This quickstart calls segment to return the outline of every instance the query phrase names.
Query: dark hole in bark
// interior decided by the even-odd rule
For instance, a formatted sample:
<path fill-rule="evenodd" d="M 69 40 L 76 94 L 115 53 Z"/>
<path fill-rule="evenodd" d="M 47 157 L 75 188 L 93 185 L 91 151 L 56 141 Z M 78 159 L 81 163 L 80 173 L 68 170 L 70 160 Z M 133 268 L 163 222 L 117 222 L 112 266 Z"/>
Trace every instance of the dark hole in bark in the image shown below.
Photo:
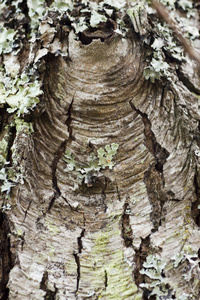
<path fill-rule="evenodd" d="M 99 24 L 99 26 L 95 28 L 91 28 L 91 27 L 78 34 L 79 38 L 79 39 L 82 43 L 83 44 L 87 45 L 91 43 L 94 39 L 100 39 L 102 43 L 103 42 L 108 39 L 112 37 L 115 33 L 114 30 L 116 29 L 116 25 L 114 21 L 112 19 L 108 19 L 107 22 L 103 22 Z"/>

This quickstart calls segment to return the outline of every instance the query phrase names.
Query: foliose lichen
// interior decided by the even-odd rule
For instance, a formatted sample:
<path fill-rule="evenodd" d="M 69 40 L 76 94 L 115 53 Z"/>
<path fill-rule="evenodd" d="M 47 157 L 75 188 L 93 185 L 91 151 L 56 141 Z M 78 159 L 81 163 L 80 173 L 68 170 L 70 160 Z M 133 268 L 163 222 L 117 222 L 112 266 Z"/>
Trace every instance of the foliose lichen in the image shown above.
<path fill-rule="evenodd" d="M 110 144 L 112 145 L 106 145 L 104 149 L 100 147 L 97 151 L 97 156 L 93 153 L 90 154 L 87 164 L 82 164 L 76 161 L 74 156 L 69 149 L 67 149 L 63 158 L 63 159 L 67 164 L 66 168 L 63 170 L 66 172 L 75 171 L 79 183 L 80 185 L 83 181 L 86 185 L 87 184 L 89 183 L 89 177 L 94 175 L 98 176 L 98 174 L 101 169 L 105 169 L 107 166 L 110 170 L 111 169 L 115 166 L 114 165 L 113 159 L 117 152 L 119 145 L 115 143 Z"/>
<path fill-rule="evenodd" d="M 143 283 L 139 286 L 149 291 L 149 296 L 155 295 L 157 300 L 166 299 L 163 297 L 168 297 L 167 299 L 187 300 L 194 299 L 195 291 L 190 290 L 190 293 L 183 292 L 181 287 L 182 286 L 178 287 L 177 283 L 172 280 L 167 273 L 169 270 L 169 265 L 172 264 L 174 270 L 175 269 L 185 264 L 185 269 L 188 264 L 188 272 L 181 272 L 182 280 L 189 283 L 193 276 L 192 273 L 195 272 L 195 269 L 199 269 L 199 261 L 198 254 L 193 252 L 190 246 L 185 246 L 181 252 L 177 253 L 173 256 L 168 261 L 157 254 L 153 255 L 151 254 L 147 256 L 146 261 L 143 265 L 143 269 L 139 272 L 148 277 L 148 283 Z"/>

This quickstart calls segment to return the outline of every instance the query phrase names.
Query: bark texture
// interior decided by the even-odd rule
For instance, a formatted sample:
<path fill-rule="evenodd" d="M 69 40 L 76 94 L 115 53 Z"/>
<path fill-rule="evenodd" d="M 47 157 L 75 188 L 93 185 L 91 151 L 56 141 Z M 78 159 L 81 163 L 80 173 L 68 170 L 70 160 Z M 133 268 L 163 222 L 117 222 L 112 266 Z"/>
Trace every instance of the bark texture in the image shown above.
<path fill-rule="evenodd" d="M 154 84 L 144 79 L 143 70 L 146 65 L 144 46 L 140 38 L 133 34 L 124 39 L 117 35 L 102 41 L 96 38 L 86 45 L 75 39 L 72 31 L 62 38 L 62 42 L 68 49 L 68 57 L 56 56 L 50 53 L 45 57 L 45 63 L 40 71 L 43 77 L 43 95 L 32 119 L 34 131 L 31 135 L 24 130 L 16 132 L 12 129 L 9 148 L 15 150 L 15 165 L 23 169 L 24 183 L 12 188 L 10 199 L 11 211 L 2 212 L 0 217 L 1 259 L 0 263 L 1 299 L 58 299 L 62 300 L 101 299 L 148 299 L 151 290 L 139 287 L 141 283 L 152 281 L 146 274 L 140 273 L 148 255 L 159 255 L 158 261 L 164 261 L 166 266 L 160 269 L 160 276 L 168 280 L 162 284 L 161 290 L 168 290 L 168 296 L 151 296 L 151 299 L 179 299 L 185 293 L 189 299 L 199 299 L 199 284 L 200 272 L 198 263 L 198 255 L 200 247 L 199 214 L 198 207 L 200 200 L 199 158 L 198 153 L 200 147 L 199 68 L 195 63 L 189 62 L 179 67 L 177 71 L 172 70 L 172 79 Z M 117 143 L 119 147 L 113 159 L 114 167 L 88 173 L 87 180 L 80 180 L 80 172 L 75 167 L 69 170 L 63 158 L 67 150 L 71 152 L 74 163 L 83 167 L 88 165 L 94 153 L 97 157 L 98 149 Z M 175 268 L 172 257 L 181 253 L 182 257 Z M 3 120 L 2 133 L 7 122 Z M 12 162 L 12 150 L 9 154 Z M 5 110 L 2 115 L 6 116 Z"/>

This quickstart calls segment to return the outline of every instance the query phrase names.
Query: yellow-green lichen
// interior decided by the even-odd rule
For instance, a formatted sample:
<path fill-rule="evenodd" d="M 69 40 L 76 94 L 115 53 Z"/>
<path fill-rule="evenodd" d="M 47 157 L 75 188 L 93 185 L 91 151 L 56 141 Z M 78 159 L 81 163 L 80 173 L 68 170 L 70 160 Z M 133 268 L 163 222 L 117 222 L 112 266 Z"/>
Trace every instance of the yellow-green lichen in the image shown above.
<path fill-rule="evenodd" d="M 126 261 L 123 252 L 120 248 L 116 249 L 114 247 L 114 241 L 121 240 L 121 234 L 119 230 L 115 229 L 113 230 L 104 232 L 96 233 L 91 236 L 94 244 L 90 253 L 89 260 L 91 264 L 93 261 L 93 278 L 91 278 L 94 287 L 99 285 L 99 280 L 105 281 L 104 276 L 106 276 L 107 285 L 106 288 L 103 285 L 101 290 L 98 290 L 98 295 L 102 297 L 102 299 L 127 299 L 135 294 L 138 290 L 137 286 L 132 280 L 132 272 L 131 268 Z"/>
<path fill-rule="evenodd" d="M 55 235 L 59 234 L 60 232 L 60 228 L 57 226 L 56 226 L 49 221 L 46 220 L 45 223 L 45 225 L 48 229 L 50 233 L 50 235 L 54 236 Z"/>

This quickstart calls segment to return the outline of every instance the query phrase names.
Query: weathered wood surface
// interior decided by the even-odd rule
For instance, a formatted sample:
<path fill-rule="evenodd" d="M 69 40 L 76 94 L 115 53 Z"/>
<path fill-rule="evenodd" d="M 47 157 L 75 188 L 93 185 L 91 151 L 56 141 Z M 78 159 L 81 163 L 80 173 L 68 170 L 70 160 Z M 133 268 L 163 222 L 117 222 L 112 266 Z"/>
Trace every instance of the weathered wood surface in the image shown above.
<path fill-rule="evenodd" d="M 154 84 L 144 79 L 143 70 L 146 65 L 143 46 L 140 40 L 133 35 L 126 39 L 116 36 L 104 42 L 96 39 L 86 46 L 75 39 L 71 31 L 62 43 L 67 43 L 69 57 L 48 55 L 45 62 L 43 85 L 44 94 L 33 121 L 34 132 L 30 135 L 23 132 L 16 136 L 13 142 L 16 146 L 17 161 L 25 172 L 25 182 L 13 188 L 10 200 L 13 209 L 1 215 L 1 231 L 9 256 L 4 258 L 10 265 L 5 283 L 8 279 L 9 299 L 70 299 L 147 299 L 147 296 L 139 286 L 146 277 L 139 273 L 148 254 L 158 254 L 166 263 L 165 275 L 169 281 L 169 298 L 175 294 L 177 300 L 184 293 L 198 299 L 199 295 L 199 266 L 195 266 L 190 280 L 184 279 L 183 274 L 192 268 L 189 262 L 185 261 L 175 269 L 171 258 L 185 249 L 191 249 L 192 253 L 198 253 L 200 246 L 199 215 L 197 207 L 199 203 L 199 158 L 196 154 L 200 147 L 199 134 L 199 71 L 195 64 L 189 63 L 176 73 L 173 69 L 173 80 Z M 120 146 L 113 160 L 115 167 L 102 169 L 96 178 L 92 178 L 92 184 L 80 183 L 76 171 L 66 171 L 66 163 L 63 159 L 66 149 L 70 150 L 78 164 L 86 165 L 90 160 L 90 155 L 100 148 L 116 143 Z M 5 238 L 5 233 L 9 233 L 10 243 Z"/>

